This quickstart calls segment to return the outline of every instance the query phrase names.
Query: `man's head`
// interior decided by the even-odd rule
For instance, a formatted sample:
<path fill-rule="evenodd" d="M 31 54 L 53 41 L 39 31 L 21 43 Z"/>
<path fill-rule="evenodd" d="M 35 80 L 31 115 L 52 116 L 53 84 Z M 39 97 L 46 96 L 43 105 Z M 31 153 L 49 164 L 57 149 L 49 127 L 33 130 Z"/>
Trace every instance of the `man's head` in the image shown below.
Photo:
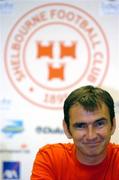
<path fill-rule="evenodd" d="M 115 117 L 114 104 L 113 99 L 110 94 L 106 91 L 98 87 L 94 87 L 90 85 L 88 85 L 77 89 L 70 93 L 66 100 L 65 99 L 64 106 L 64 119 L 66 123 L 68 128 L 69 128 L 70 121 L 69 112 L 70 109 L 73 105 L 78 104 L 82 106 L 83 106 L 84 109 L 88 111 L 93 111 L 99 107 L 101 107 L 102 103 L 103 103 L 108 107 L 111 123 L 113 126 L 113 118 Z"/>
<path fill-rule="evenodd" d="M 64 106 L 64 118 L 63 125 L 65 133 L 68 138 L 72 138 L 76 147 L 77 155 L 77 157 L 82 163 L 87 164 L 94 164 L 99 163 L 103 160 L 106 155 L 108 145 L 112 134 L 114 133 L 115 129 L 115 120 L 114 103 L 112 98 L 108 92 L 100 88 L 91 86 L 84 86 L 74 91 L 69 95 L 65 101 Z"/>

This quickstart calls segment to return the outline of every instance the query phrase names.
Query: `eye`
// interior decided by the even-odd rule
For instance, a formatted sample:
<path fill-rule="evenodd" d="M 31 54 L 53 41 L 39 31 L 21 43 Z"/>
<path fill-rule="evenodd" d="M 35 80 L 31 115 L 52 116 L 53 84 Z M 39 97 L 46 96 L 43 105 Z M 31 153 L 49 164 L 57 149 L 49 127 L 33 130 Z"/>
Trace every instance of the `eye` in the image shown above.
<path fill-rule="evenodd" d="M 87 124 L 85 123 L 78 123 L 74 124 L 74 127 L 77 129 L 83 129 L 87 127 Z"/>
<path fill-rule="evenodd" d="M 94 125 L 96 126 L 94 127 L 100 128 L 104 127 L 106 123 L 106 120 L 102 119 L 101 120 L 97 120 Z"/>

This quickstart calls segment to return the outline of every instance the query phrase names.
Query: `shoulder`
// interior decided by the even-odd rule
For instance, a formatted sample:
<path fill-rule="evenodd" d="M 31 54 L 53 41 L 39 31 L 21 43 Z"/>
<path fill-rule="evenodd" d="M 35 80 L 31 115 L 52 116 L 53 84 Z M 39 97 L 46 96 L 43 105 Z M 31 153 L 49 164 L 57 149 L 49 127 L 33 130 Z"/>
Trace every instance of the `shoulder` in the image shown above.
<path fill-rule="evenodd" d="M 56 164 L 56 162 L 60 163 L 62 160 L 65 161 L 65 159 L 69 159 L 71 158 L 73 153 L 74 145 L 70 143 L 65 144 L 61 143 L 57 143 L 59 144 L 48 144 L 40 148 L 36 156 L 36 159 L 39 161 L 48 161 L 46 162 L 50 161 L 51 163 L 51 161 Z"/>
<path fill-rule="evenodd" d="M 54 152 L 59 151 L 57 152 L 62 151 L 68 151 L 73 150 L 71 149 L 75 146 L 73 144 L 69 143 L 58 143 L 56 144 L 48 144 L 44 146 L 39 149 L 39 153 L 40 152 L 48 151 L 46 152 L 50 151 L 48 152 L 53 151 L 51 152 L 56 151 Z"/>
<path fill-rule="evenodd" d="M 37 172 L 38 177 L 45 177 L 46 174 L 48 176 L 44 179 L 47 179 L 49 177 L 53 177 L 49 179 L 56 179 L 54 178 L 53 178 L 56 173 L 60 177 L 62 176 L 62 172 L 65 171 L 66 167 L 67 167 L 67 163 L 73 162 L 72 161 L 72 154 L 74 145 L 69 143 L 67 144 L 57 143 L 59 144 L 48 144 L 40 148 L 36 155 L 36 157 L 34 163 L 34 167 L 33 171 L 35 176 Z M 63 178 L 59 178 L 62 179 L 64 179 Z"/>
<path fill-rule="evenodd" d="M 111 143 L 109 145 L 110 153 L 112 156 L 116 156 L 118 159 L 119 161 L 119 144 Z"/>
<path fill-rule="evenodd" d="M 64 144 L 66 143 L 58 143 L 56 144 L 48 144 L 40 148 L 37 154 L 37 155 L 41 157 L 41 156 L 46 158 L 46 156 L 49 160 L 49 158 L 54 159 L 61 159 L 65 157 L 70 157 L 72 154 L 74 148 L 74 144 L 68 143 Z"/>
<path fill-rule="evenodd" d="M 119 144 L 111 143 L 109 145 L 112 150 L 116 150 L 119 151 Z"/>
<path fill-rule="evenodd" d="M 110 171 L 113 171 L 115 176 L 115 177 L 119 177 L 119 145 L 118 144 L 110 143 L 109 146 L 108 161 L 110 169 L 111 167 Z"/>

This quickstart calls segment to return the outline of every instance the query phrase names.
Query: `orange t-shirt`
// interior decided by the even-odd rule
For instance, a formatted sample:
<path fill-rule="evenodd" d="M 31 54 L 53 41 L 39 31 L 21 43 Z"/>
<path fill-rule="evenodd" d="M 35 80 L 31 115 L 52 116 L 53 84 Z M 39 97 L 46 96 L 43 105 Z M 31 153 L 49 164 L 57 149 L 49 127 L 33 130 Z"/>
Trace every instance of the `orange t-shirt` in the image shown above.
<path fill-rule="evenodd" d="M 41 148 L 37 154 L 34 163 L 31 178 L 31 180 L 96 180 L 119 180 L 119 145 L 112 144 L 110 143 L 108 147 L 108 152 L 107 156 L 104 161 L 97 165 L 94 165 L 90 166 L 82 164 L 76 159 L 75 152 L 75 145 L 73 144 L 67 143 L 69 144 L 59 144 L 47 145 Z"/>

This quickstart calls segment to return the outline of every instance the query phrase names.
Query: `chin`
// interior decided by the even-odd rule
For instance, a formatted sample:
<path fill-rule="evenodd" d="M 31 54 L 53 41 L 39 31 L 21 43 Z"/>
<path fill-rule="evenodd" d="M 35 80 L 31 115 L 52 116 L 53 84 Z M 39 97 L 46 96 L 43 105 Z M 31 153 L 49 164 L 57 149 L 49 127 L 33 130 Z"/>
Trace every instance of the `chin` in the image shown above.
<path fill-rule="evenodd" d="M 92 157 L 96 156 L 100 156 L 101 154 L 105 154 L 105 149 L 101 148 L 103 149 L 95 149 L 89 150 L 86 152 L 87 156 L 92 156 Z"/>

